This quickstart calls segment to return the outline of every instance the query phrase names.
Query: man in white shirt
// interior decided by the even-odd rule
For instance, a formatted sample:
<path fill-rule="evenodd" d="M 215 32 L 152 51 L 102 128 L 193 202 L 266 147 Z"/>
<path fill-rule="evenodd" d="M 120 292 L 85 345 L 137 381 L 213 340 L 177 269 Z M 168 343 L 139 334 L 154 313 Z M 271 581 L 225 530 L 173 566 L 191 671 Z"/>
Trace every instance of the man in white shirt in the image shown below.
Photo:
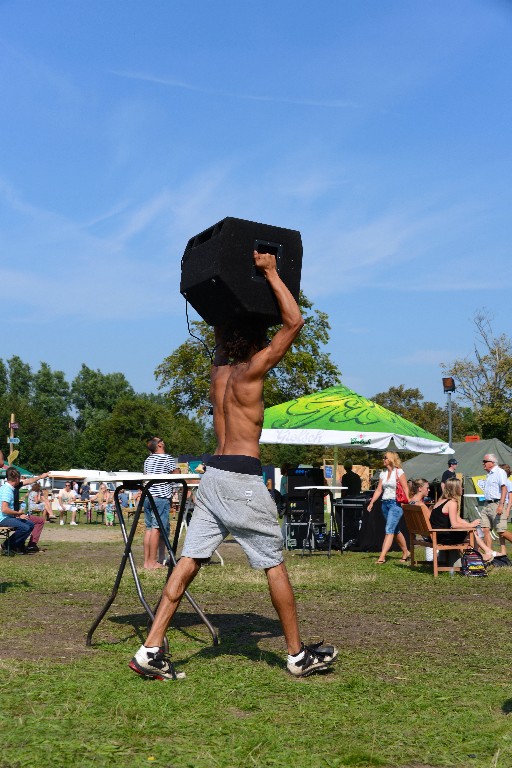
<path fill-rule="evenodd" d="M 70 525 L 75 526 L 79 524 L 76 521 L 76 504 L 74 503 L 77 497 L 76 493 L 72 488 L 71 481 L 66 481 L 64 488 L 60 490 L 57 499 L 58 507 L 60 511 L 60 526 L 64 525 L 65 517 L 65 512 L 71 512 L 71 520 Z"/>
<path fill-rule="evenodd" d="M 481 525 L 484 532 L 484 539 L 487 546 L 492 547 L 492 541 L 490 531 L 493 530 L 500 535 L 501 541 L 503 532 L 507 532 L 507 517 L 506 513 L 507 505 L 508 488 L 507 477 L 505 471 L 499 467 L 497 457 L 493 454 L 486 454 L 483 459 L 483 466 L 487 474 L 484 486 L 485 505 L 481 513 L 482 521 Z"/>
<path fill-rule="evenodd" d="M 507 477 L 507 481 L 508 499 L 506 507 L 502 515 L 502 518 L 507 524 L 510 517 L 510 513 L 512 506 L 512 482 L 510 478 L 512 471 L 508 464 L 501 464 L 500 467 L 504 470 Z M 506 556 L 506 540 L 512 543 L 512 534 L 507 530 L 503 530 L 500 534 L 501 554 Z"/>

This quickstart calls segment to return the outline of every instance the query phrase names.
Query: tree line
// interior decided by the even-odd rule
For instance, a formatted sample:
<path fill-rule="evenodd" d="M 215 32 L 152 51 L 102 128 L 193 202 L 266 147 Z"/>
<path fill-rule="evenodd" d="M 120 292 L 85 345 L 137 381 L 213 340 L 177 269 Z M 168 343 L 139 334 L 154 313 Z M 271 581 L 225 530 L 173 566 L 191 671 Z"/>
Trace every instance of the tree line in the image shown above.
<path fill-rule="evenodd" d="M 18 464 L 34 472 L 81 467 L 94 469 L 140 471 L 147 454 L 144 440 L 156 434 L 164 439 L 171 453 L 200 453 L 208 449 L 212 439 L 209 428 L 202 422 L 177 413 L 170 406 L 164 395 L 137 394 L 122 373 L 102 373 L 83 364 L 77 376 L 69 383 L 62 371 L 54 370 L 44 361 L 36 372 L 16 355 L 6 361 L 0 360 L 0 419 L 7 437 L 10 415 L 14 412 L 19 428 L 15 435 L 20 438 Z"/>
<path fill-rule="evenodd" d="M 202 321 L 192 323 L 192 337 L 165 358 L 155 371 L 160 394 L 135 392 L 122 372 L 105 374 L 84 364 L 70 383 L 62 371 L 54 370 L 44 361 L 36 372 L 17 355 L 0 362 L 0 419 L 7 433 L 11 412 L 17 415 L 20 454 L 17 463 L 34 472 L 81 467 L 94 469 L 140 471 L 147 453 L 144 441 L 156 433 L 165 440 L 169 453 L 199 455 L 212 452 L 215 444 L 211 423 L 209 398 L 209 374 L 214 341 L 212 329 Z M 457 392 L 467 405 L 454 401 L 452 409 L 453 441 L 463 440 L 466 434 L 479 434 L 482 438 L 497 437 L 510 444 L 512 440 L 512 429 L 509 416 L 512 404 L 512 341 L 504 334 L 496 336 L 485 312 L 475 315 L 475 344 L 472 357 L 461 358 L 442 365 L 443 371 L 456 379 Z M 328 315 L 318 311 L 302 292 L 299 303 L 306 322 L 303 330 L 283 360 L 267 377 L 264 388 L 265 406 L 270 406 L 341 383 L 341 372 L 325 350 L 330 331 Z M 399 385 L 374 395 L 371 399 L 444 439 L 448 437 L 448 416 L 446 407 L 424 399 L 420 389 Z M 262 462 L 275 464 L 320 462 L 330 449 L 320 446 L 267 445 L 261 445 Z M 354 463 L 375 464 L 375 454 L 354 449 L 339 451 L 339 460 L 351 459 Z"/>

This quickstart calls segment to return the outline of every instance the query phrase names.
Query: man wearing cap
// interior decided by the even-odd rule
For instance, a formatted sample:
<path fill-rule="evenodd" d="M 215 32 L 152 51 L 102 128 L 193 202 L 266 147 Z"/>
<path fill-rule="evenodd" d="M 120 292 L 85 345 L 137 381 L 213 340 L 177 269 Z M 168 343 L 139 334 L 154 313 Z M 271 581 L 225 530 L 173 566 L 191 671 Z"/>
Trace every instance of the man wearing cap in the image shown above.
<path fill-rule="evenodd" d="M 448 462 L 448 468 L 443 474 L 441 480 L 441 487 L 443 493 L 446 485 L 445 484 L 448 479 L 456 479 L 456 470 L 458 463 L 455 458 L 451 458 Z"/>
<path fill-rule="evenodd" d="M 507 477 L 505 471 L 498 466 L 498 461 L 495 455 L 490 453 L 485 455 L 483 459 L 483 466 L 487 474 L 484 486 L 484 493 L 485 501 L 481 516 L 482 520 L 481 525 L 484 532 L 484 539 L 487 546 L 491 547 L 492 543 L 490 531 L 495 530 L 501 537 L 503 532 L 507 530 L 507 518 L 505 513 L 508 490 Z"/>

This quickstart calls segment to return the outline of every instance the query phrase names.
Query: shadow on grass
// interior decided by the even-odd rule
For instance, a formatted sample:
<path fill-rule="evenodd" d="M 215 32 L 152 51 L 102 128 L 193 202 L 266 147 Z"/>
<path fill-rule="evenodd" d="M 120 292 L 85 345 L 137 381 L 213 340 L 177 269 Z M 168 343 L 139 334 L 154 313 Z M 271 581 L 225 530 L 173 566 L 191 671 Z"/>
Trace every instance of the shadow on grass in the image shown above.
<path fill-rule="evenodd" d="M 194 657 L 212 658 L 220 654 L 225 655 L 229 654 L 246 657 L 251 660 L 265 659 L 270 666 L 282 666 L 282 656 L 269 651 L 262 651 L 258 644 L 261 639 L 272 638 L 282 638 L 283 632 L 278 618 L 271 618 L 252 612 L 245 612 L 208 614 L 208 619 L 219 633 L 220 643 L 219 647 L 213 647 L 210 639 L 200 638 L 189 630 L 203 625 L 200 619 L 195 613 L 177 612 L 170 627 L 204 647 L 199 651 L 180 663 L 185 663 Z M 143 613 L 109 616 L 109 621 L 121 625 L 130 625 L 142 643 L 148 631 L 147 615 Z"/>
<path fill-rule="evenodd" d="M 508 699 L 503 703 L 502 708 L 503 713 L 507 714 L 511 714 L 512 712 L 512 698 Z"/>
<path fill-rule="evenodd" d="M 6 593 L 9 589 L 21 587 L 28 587 L 32 585 L 26 580 L 21 581 L 12 581 L 0 582 L 0 593 Z"/>

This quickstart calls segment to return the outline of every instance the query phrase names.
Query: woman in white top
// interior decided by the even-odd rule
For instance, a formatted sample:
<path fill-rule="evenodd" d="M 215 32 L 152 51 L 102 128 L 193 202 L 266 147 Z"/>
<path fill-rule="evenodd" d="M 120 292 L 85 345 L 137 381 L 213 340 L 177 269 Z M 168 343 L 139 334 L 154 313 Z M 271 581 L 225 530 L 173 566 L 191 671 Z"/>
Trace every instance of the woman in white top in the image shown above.
<path fill-rule="evenodd" d="M 51 502 L 49 501 L 48 497 L 44 497 L 42 493 L 40 484 L 37 482 L 31 486 L 31 490 L 28 497 L 28 514 L 30 515 L 34 513 L 42 512 L 46 513 L 43 516 L 45 520 L 54 518 Z"/>
<path fill-rule="evenodd" d="M 384 454 L 383 459 L 384 470 L 380 473 L 378 485 L 368 506 L 368 512 L 372 509 L 375 501 L 382 495 L 382 512 L 386 522 L 384 539 L 380 555 L 377 564 L 384 564 L 387 553 L 391 547 L 394 539 L 402 551 L 403 555 L 400 562 L 406 563 L 410 556 L 404 536 L 399 530 L 399 522 L 403 513 L 402 507 L 396 502 L 396 493 L 397 483 L 399 481 L 407 498 L 408 496 L 408 488 L 405 474 L 401 468 L 401 462 L 398 454 L 389 451 Z"/>

